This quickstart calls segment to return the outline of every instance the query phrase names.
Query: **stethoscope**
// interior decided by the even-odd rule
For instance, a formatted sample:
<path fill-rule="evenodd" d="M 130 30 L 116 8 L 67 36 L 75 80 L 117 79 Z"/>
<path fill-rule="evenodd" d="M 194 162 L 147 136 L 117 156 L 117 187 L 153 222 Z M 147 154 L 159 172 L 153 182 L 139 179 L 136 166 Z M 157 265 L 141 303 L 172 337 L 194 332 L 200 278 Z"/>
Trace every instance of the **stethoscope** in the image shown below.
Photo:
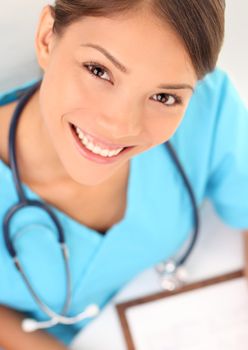
<path fill-rule="evenodd" d="M 22 111 L 31 97 L 40 86 L 41 81 L 38 81 L 21 96 L 13 114 L 10 126 L 8 147 L 9 149 L 9 160 L 13 178 L 19 200 L 17 204 L 13 205 L 6 213 L 3 222 L 3 231 L 6 248 L 31 295 L 40 308 L 50 319 L 47 321 L 40 322 L 33 319 L 24 319 L 22 322 L 22 327 L 24 331 L 31 332 L 37 329 L 41 329 L 48 328 L 60 323 L 66 325 L 70 325 L 91 317 L 95 317 L 100 311 L 99 305 L 91 304 L 82 312 L 72 317 L 65 316 L 68 311 L 71 301 L 71 276 L 69 266 L 69 256 L 64 234 L 63 229 L 58 219 L 52 210 L 48 205 L 37 200 L 31 200 L 26 197 L 22 188 L 16 157 L 15 143 L 15 139 L 17 124 Z M 61 314 L 55 312 L 44 303 L 40 299 L 30 283 L 19 259 L 15 248 L 10 236 L 10 222 L 13 217 L 18 211 L 27 207 L 37 207 L 45 211 L 47 215 L 51 218 L 56 228 L 58 237 L 57 237 L 63 257 L 66 277 L 66 295 L 65 300 Z M 198 235 L 199 227 L 199 217 L 195 198 L 189 181 L 171 144 L 167 141 L 165 145 L 172 159 L 175 163 L 181 175 L 188 192 L 192 205 L 195 225 L 189 246 L 180 259 L 171 259 L 156 266 L 157 271 L 161 278 L 161 285 L 163 289 L 172 290 L 176 288 L 184 282 L 185 276 L 181 269 L 191 252 L 195 244 Z"/>

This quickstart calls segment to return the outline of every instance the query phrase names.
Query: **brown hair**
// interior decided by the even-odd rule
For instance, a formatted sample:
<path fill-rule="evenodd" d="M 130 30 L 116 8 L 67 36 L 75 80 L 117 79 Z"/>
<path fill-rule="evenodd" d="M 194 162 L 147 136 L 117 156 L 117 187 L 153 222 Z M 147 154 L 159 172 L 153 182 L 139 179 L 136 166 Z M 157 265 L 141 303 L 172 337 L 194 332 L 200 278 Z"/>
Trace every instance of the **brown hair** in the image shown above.
<path fill-rule="evenodd" d="M 62 36 L 66 28 L 71 24 L 80 20 L 87 16 L 92 16 L 97 17 L 101 16 L 109 18 L 114 15 L 137 10 L 142 6 L 146 6 L 160 19 L 170 24 L 181 38 L 188 52 L 199 80 L 215 68 L 219 53 L 222 46 L 224 35 L 224 22 L 225 0 L 72 0 L 56 0 L 54 7 L 51 7 L 55 21 L 53 29 L 56 34 Z"/>

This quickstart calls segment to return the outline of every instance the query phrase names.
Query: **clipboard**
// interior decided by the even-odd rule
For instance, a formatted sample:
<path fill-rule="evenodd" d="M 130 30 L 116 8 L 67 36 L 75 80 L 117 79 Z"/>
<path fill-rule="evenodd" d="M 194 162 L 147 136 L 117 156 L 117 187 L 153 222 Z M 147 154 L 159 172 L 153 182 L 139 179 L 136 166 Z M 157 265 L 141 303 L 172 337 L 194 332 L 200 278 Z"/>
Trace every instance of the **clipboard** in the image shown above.
<path fill-rule="evenodd" d="M 121 326 L 122 330 L 128 350 L 138 350 L 135 345 L 132 333 L 127 317 L 127 311 L 136 306 L 143 305 L 151 302 L 181 294 L 197 290 L 201 290 L 206 287 L 211 286 L 217 286 L 223 283 L 230 281 L 236 281 L 234 279 L 245 278 L 245 274 L 244 270 L 239 270 L 232 272 L 228 273 L 214 277 L 187 284 L 173 291 L 163 291 L 156 293 L 143 297 L 134 299 L 121 303 L 116 304 L 115 306 Z"/>

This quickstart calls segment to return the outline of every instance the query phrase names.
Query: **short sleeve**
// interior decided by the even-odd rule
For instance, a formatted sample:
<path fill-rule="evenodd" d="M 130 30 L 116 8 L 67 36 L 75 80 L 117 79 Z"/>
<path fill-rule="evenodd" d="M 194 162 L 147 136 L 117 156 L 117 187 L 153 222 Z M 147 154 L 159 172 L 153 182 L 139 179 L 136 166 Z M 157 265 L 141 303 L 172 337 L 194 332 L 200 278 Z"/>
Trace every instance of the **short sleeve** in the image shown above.
<path fill-rule="evenodd" d="M 232 227 L 240 229 L 248 229 L 248 111 L 246 106 L 239 96 L 236 90 L 227 76 L 223 74 L 223 80 L 219 87 L 216 87 L 216 93 L 218 96 L 218 105 L 212 147 L 210 154 L 210 163 L 209 174 L 206 189 L 206 195 L 212 203 L 216 211 L 225 222 Z"/>

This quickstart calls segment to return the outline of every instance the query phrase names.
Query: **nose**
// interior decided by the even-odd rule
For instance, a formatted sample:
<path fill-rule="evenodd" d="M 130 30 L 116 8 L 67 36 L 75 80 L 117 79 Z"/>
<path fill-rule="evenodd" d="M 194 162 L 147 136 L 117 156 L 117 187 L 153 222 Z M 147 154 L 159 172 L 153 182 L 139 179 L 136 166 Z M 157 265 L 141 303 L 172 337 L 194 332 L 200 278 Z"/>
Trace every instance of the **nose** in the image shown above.
<path fill-rule="evenodd" d="M 99 129 L 104 130 L 110 135 L 114 136 L 115 140 L 121 140 L 126 138 L 128 139 L 136 137 L 141 135 L 142 129 L 142 108 L 138 105 L 133 103 L 126 99 L 116 99 L 114 102 L 112 101 L 99 115 L 97 122 Z"/>

